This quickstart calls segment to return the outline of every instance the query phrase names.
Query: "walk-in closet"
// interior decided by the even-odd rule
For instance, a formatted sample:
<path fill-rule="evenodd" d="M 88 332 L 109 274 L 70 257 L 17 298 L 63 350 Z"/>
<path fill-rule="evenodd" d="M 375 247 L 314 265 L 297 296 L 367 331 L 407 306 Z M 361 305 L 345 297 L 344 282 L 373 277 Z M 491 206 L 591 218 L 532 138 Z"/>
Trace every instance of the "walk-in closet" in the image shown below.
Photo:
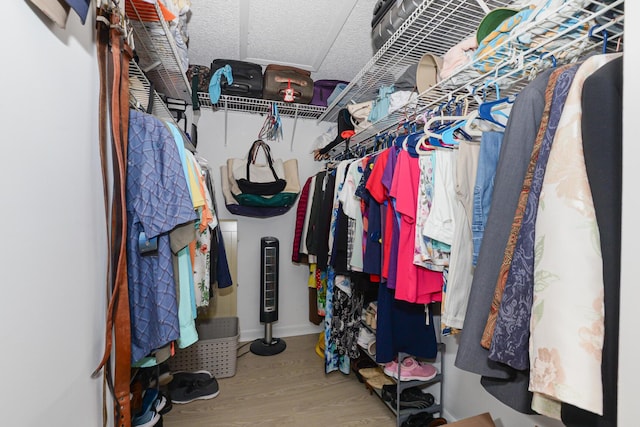
<path fill-rule="evenodd" d="M 91 427 L 310 426 L 613 427 L 637 426 L 637 280 L 640 270 L 634 248 L 639 236 L 635 130 L 636 64 L 640 64 L 640 5 L 622 0 L 328 0 L 311 2 L 239 0 L 25 0 L 6 4 L 3 118 L 7 132 L 0 170 L 4 211 L 2 267 L 5 295 L 0 301 L 5 382 L 0 425 Z"/>

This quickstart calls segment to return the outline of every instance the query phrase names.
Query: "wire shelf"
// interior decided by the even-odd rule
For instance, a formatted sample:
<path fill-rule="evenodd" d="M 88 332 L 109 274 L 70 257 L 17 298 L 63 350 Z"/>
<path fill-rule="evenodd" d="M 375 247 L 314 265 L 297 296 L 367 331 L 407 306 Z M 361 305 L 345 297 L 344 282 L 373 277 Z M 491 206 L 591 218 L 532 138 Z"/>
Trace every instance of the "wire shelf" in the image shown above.
<path fill-rule="evenodd" d="M 190 85 L 178 59 L 177 48 L 169 27 L 157 3 L 135 2 L 131 0 L 126 0 L 125 7 L 126 13 L 133 28 L 135 45 L 135 51 L 138 56 L 139 66 L 154 83 L 158 92 L 162 93 L 168 97 L 183 100 L 189 104 L 192 102 Z M 136 3 L 143 6 L 144 7 L 136 7 Z"/>
<path fill-rule="evenodd" d="M 317 119 L 325 111 L 326 107 L 304 104 L 290 103 L 278 101 L 242 97 L 225 95 L 221 95 L 217 104 L 211 104 L 209 94 L 204 92 L 198 92 L 198 98 L 201 107 L 206 107 L 211 108 L 215 111 L 221 110 L 224 111 L 234 111 L 261 114 L 269 113 L 273 104 L 277 106 L 279 115 L 284 116 L 302 119 Z"/>
<path fill-rule="evenodd" d="M 345 105 L 350 102 L 360 102 L 374 99 L 380 86 L 393 84 L 409 65 L 418 63 L 425 53 L 442 55 L 459 42 L 472 35 L 486 13 L 476 0 L 424 0 L 378 51 L 327 109 L 318 120 L 325 121 L 335 121 L 341 105 Z M 491 9 L 507 6 L 512 0 L 490 0 L 485 3 Z"/>
<path fill-rule="evenodd" d="M 150 98 L 151 86 L 150 82 L 135 61 L 131 61 L 129 68 L 129 82 L 130 86 L 129 91 L 132 103 L 136 106 L 139 106 L 146 111 L 148 108 Z M 158 118 L 171 121 L 175 123 L 175 119 L 158 93 L 154 89 L 153 94 L 153 102 L 151 114 L 152 114 Z"/>
<path fill-rule="evenodd" d="M 610 2 L 582 0 L 568 0 L 542 20 L 515 28 L 509 36 L 495 48 L 490 70 L 484 73 L 476 72 L 489 58 L 480 58 L 460 69 L 451 76 L 419 94 L 417 104 L 403 106 L 352 137 L 350 141 L 351 147 L 366 152 L 375 147 L 377 136 L 397 128 L 407 122 L 415 122 L 418 117 L 444 108 L 456 100 L 467 99 L 469 108 L 476 108 L 486 95 L 498 95 L 502 98 L 518 94 L 541 70 L 566 63 L 575 62 L 589 52 L 621 50 L 624 24 L 624 0 L 617 0 Z M 539 37 L 534 44 L 521 42 L 523 35 L 540 28 L 545 28 L 544 37 Z M 335 147 L 328 155 L 333 158 L 340 153 L 340 149 Z M 467 76 L 461 84 L 461 76 Z M 567 16 L 573 18 L 567 23 Z"/>

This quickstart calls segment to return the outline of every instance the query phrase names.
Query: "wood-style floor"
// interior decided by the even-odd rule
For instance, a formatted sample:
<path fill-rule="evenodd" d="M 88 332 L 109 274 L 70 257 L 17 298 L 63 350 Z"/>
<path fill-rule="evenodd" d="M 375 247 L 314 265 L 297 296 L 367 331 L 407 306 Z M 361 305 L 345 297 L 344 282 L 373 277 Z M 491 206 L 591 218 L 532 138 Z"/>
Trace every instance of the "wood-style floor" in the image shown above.
<path fill-rule="evenodd" d="M 174 404 L 172 410 L 163 417 L 163 427 L 260 426 L 299 426 L 303 427 L 350 426 L 371 426 L 390 427 L 396 425 L 395 417 L 377 396 L 369 393 L 364 384 L 360 383 L 354 374 L 345 375 L 337 371 L 329 374 L 324 374 L 324 362 L 315 352 L 317 334 L 286 338 L 287 349 L 275 356 L 259 356 L 248 352 L 248 345 L 239 350 L 235 376 L 219 379 L 220 394 L 214 399 L 197 401 L 182 405 Z"/>

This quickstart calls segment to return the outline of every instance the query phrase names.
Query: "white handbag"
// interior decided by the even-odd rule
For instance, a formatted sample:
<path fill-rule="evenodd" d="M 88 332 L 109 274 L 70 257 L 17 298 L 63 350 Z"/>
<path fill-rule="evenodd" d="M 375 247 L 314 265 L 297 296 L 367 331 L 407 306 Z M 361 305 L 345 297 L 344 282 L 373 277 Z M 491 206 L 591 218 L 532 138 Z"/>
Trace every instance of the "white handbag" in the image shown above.
<path fill-rule="evenodd" d="M 252 146 L 246 158 L 241 159 L 235 158 L 232 159 L 232 172 L 235 180 L 246 179 L 252 182 L 259 183 L 272 182 L 277 178 L 284 179 L 285 177 L 284 165 L 282 159 L 272 159 L 269 146 L 258 139 Z M 261 148 L 265 155 L 265 163 L 257 163 L 258 152 Z M 249 162 L 249 176 L 247 176 L 247 165 Z M 274 172 L 278 177 L 274 179 Z"/>

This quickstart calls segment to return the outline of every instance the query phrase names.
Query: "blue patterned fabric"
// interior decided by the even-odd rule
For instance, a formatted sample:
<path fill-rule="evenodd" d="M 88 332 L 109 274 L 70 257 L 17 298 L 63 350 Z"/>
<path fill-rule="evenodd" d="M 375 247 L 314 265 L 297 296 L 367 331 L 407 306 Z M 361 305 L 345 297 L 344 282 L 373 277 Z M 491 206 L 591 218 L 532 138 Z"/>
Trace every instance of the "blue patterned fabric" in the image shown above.
<path fill-rule="evenodd" d="M 515 369 L 529 369 L 529 351 L 530 319 L 533 295 L 533 283 L 535 240 L 535 226 L 539 199 L 547 164 L 553 141 L 570 87 L 579 65 L 575 65 L 569 68 L 559 76 L 554 90 L 548 123 L 540 149 L 522 222 L 504 290 L 489 354 L 489 359 L 507 364 Z"/>
<path fill-rule="evenodd" d="M 171 133 L 162 122 L 153 116 L 133 110 L 130 112 L 129 129 L 127 185 L 126 189 L 127 227 L 128 231 L 127 250 L 131 325 L 132 359 L 134 363 L 155 349 L 163 346 L 179 337 L 179 328 L 177 302 L 168 232 L 176 226 L 197 219 L 188 189 L 178 151 Z M 158 236 L 158 252 L 142 255 L 138 250 L 138 236 L 143 230 L 149 239 Z"/>

